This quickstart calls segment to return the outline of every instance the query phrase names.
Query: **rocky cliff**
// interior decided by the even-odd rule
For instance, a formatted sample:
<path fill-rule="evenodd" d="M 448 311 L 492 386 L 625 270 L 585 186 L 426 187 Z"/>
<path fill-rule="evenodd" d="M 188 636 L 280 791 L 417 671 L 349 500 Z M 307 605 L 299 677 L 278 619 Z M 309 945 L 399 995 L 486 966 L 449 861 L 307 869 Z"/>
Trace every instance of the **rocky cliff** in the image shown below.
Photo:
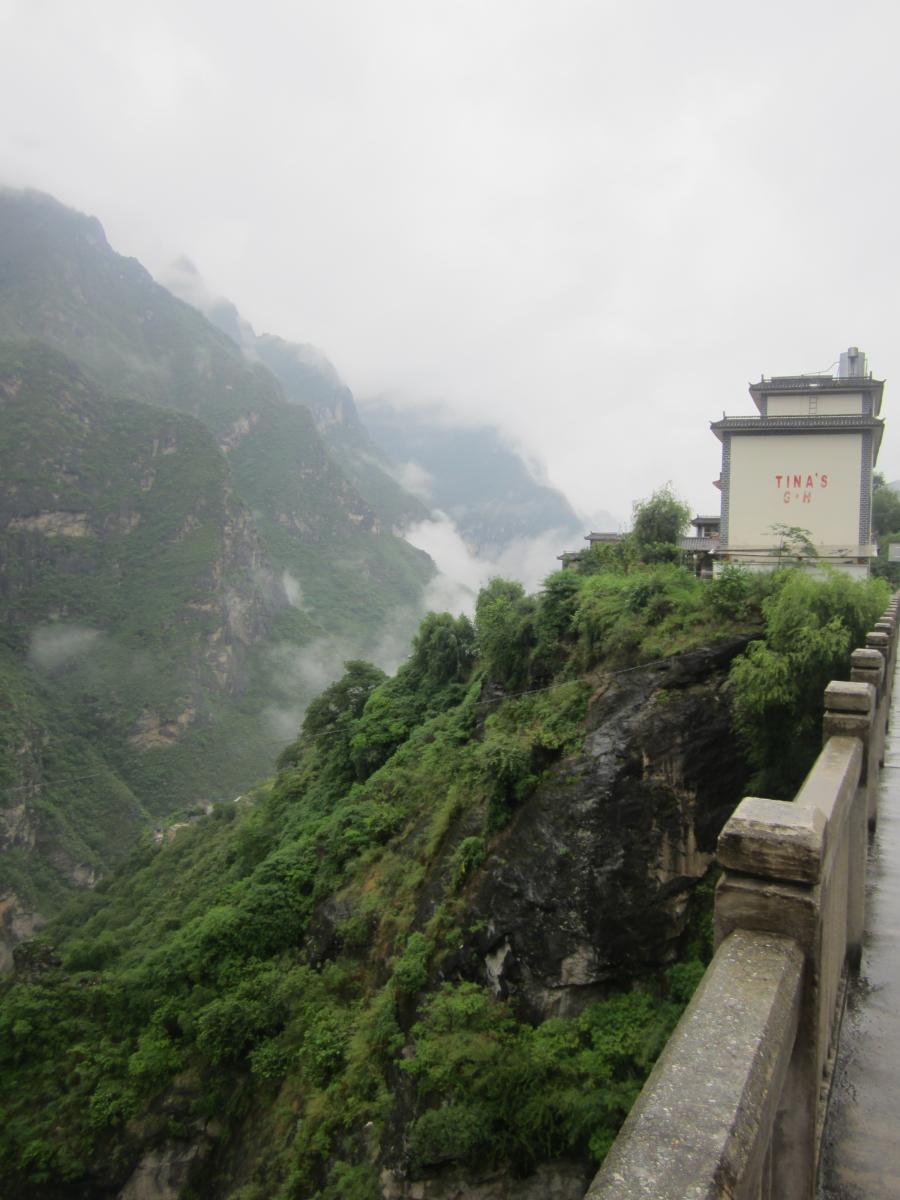
<path fill-rule="evenodd" d="M 3 785 L 0 801 L 0 881 L 7 943 L 27 932 L 59 901 L 57 882 L 90 887 L 100 872 L 123 857 L 152 813 L 162 814 L 209 788 L 220 773 L 209 769 L 211 759 L 230 757 L 216 725 L 252 686 L 254 656 L 289 603 L 246 507 L 235 493 L 227 464 L 206 428 L 190 417 L 107 397 L 68 360 L 38 343 L 21 343 L 0 349 L 0 581 L 0 619 L 7 704 L 2 722 Z M 243 768 L 248 783 L 266 760 L 256 751 Z M 159 767 L 170 750 L 169 779 L 182 775 L 180 786 L 168 788 Z"/>
<path fill-rule="evenodd" d="M 232 798 L 266 771 L 320 683 L 351 653 L 402 653 L 420 615 L 423 586 L 433 569 L 428 557 L 393 535 L 332 459 L 307 408 L 287 401 L 275 376 L 190 307 L 159 286 L 140 264 L 112 250 L 98 222 L 37 193 L 1 190 L 0 201 L 0 646 L 8 703 L 0 719 L 0 808 L 9 815 L 0 854 L 0 896 L 5 896 L 8 942 L 62 902 L 62 883 L 91 887 L 105 868 L 125 855 L 148 822 L 197 803 Z"/>
<path fill-rule="evenodd" d="M 109 890 L 18 954 L 18 979 L 31 981 L 33 1039 L 11 1054 L 8 1079 L 41 1079 L 59 1038 L 104 1039 L 103 1020 L 132 987 L 136 1007 L 101 1058 L 81 1067 L 80 1083 L 50 1102 L 46 1121 L 68 1114 L 79 1164 L 69 1183 L 43 1184 L 12 1166 L 2 1178 L 34 1198 L 129 1195 L 174 1200 L 187 1189 L 210 1200 L 256 1200 L 281 1193 L 321 1200 L 579 1199 L 607 1131 L 621 1118 L 679 1009 L 669 994 L 679 963 L 698 954 L 707 937 L 703 890 L 718 829 L 742 793 L 746 770 L 730 732 L 728 668 L 748 639 L 737 636 L 650 664 L 599 671 L 522 700 L 452 682 L 469 668 L 447 666 L 449 637 L 465 638 L 465 625 L 432 618 L 411 661 L 390 684 L 361 669 L 325 694 L 311 718 L 323 757 L 305 766 L 289 754 L 273 792 L 182 830 L 111 881 Z M 479 762 L 510 712 L 531 731 L 538 716 L 556 730 L 535 743 L 534 776 L 501 828 L 486 832 Z M 356 713 L 356 741 L 387 704 L 407 712 L 416 694 L 432 696 L 432 712 L 367 780 L 337 800 L 347 718 Z M 10 1128 L 43 1137 L 24 1082 Z M 138 899 L 154 904 L 133 947 L 118 933 Z M 443 692 L 415 692 L 429 664 L 442 663 Z M 92 1134 L 72 1106 L 81 1090 L 95 1115 Z M 13 987 L 0 1023 L 25 1001 Z M 521 1140 L 532 1118 L 544 1132 Z"/>

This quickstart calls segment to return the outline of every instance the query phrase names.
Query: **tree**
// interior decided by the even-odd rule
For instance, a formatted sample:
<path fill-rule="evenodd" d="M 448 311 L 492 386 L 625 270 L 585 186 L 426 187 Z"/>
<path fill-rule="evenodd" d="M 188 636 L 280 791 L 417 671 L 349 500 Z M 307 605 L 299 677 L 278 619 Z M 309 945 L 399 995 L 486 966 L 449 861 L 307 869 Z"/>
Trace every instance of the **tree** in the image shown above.
<path fill-rule="evenodd" d="M 880 473 L 875 473 L 873 481 L 872 523 L 873 533 L 877 539 L 885 535 L 900 533 L 900 497 L 886 482 L 884 476 Z"/>
<path fill-rule="evenodd" d="M 775 556 L 781 560 L 786 559 L 794 559 L 798 562 L 805 558 L 818 558 L 818 552 L 812 541 L 812 534 L 808 529 L 783 523 L 776 523 L 768 527 L 768 532 L 780 540 L 774 550 Z"/>
<path fill-rule="evenodd" d="M 888 557 L 890 543 L 900 541 L 900 496 L 889 486 L 882 473 L 875 473 L 873 480 L 872 521 L 872 537 L 878 544 L 878 557 L 872 564 L 872 575 L 888 580 L 894 587 L 900 582 L 900 564 L 890 562 Z"/>
<path fill-rule="evenodd" d="M 508 688 L 520 687 L 527 673 L 528 658 L 533 642 L 532 620 L 535 606 L 534 601 L 525 595 L 524 589 L 520 583 L 494 576 L 481 590 L 476 603 L 475 625 L 477 650 L 483 667 L 488 678 Z"/>
<path fill-rule="evenodd" d="M 641 559 L 648 562 L 676 560 L 680 555 L 679 540 L 689 525 L 691 509 L 675 495 L 670 482 L 655 492 L 648 500 L 634 502 L 632 535 Z"/>

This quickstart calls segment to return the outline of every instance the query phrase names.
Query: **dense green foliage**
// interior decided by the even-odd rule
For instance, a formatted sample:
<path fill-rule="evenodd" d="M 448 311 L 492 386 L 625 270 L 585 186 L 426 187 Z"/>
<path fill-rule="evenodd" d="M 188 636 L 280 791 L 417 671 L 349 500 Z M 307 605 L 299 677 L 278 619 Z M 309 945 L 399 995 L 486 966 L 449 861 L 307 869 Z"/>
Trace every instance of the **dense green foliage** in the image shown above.
<path fill-rule="evenodd" d="M 895 587 L 900 585 L 900 563 L 892 563 L 888 560 L 890 543 L 900 543 L 900 497 L 887 483 L 883 475 L 877 472 L 874 476 L 874 485 L 872 509 L 872 527 L 873 537 L 878 545 L 878 558 L 873 565 L 873 573 L 877 576 L 886 579 Z"/>
<path fill-rule="evenodd" d="M 681 1012 L 684 996 L 677 985 L 684 973 L 679 967 L 669 974 L 666 993 L 643 987 L 591 1005 L 576 1020 L 550 1019 L 535 1027 L 517 1022 L 508 1005 L 496 1002 L 474 984 L 445 984 L 425 1002 L 421 1019 L 412 1028 L 414 1054 L 402 1063 L 402 1070 L 414 1077 L 420 1099 L 435 1101 L 412 1124 L 409 1143 L 415 1169 L 457 1160 L 473 1167 L 502 1163 L 524 1172 L 542 1160 L 588 1148 L 597 1161 L 602 1159 Z"/>
<path fill-rule="evenodd" d="M 592 675 L 766 622 L 766 635 L 733 670 L 743 732 L 751 740 L 762 725 L 806 750 L 821 679 L 884 606 L 880 588 L 786 571 L 765 578 L 734 570 L 704 582 L 671 564 L 630 566 L 626 572 L 556 573 L 535 598 L 506 581 L 493 581 L 479 596 L 475 622 L 433 613 L 422 624 L 409 659 L 393 678 L 358 660 L 309 707 L 298 740 L 283 753 L 275 781 L 157 845 L 147 844 L 109 882 L 73 903 L 33 945 L 21 948 L 19 978 L 4 987 L 0 1004 L 0 1187 L 39 1200 L 91 1185 L 98 1196 L 116 1190 L 143 1146 L 183 1135 L 214 1116 L 252 1166 L 239 1200 L 378 1196 L 370 1156 L 400 1104 L 407 1109 L 410 1170 L 501 1163 L 522 1171 L 562 1154 L 602 1156 L 700 973 L 709 940 L 695 929 L 684 962 L 661 979 L 637 981 L 571 1020 L 552 1019 L 533 1027 L 470 981 L 439 982 L 442 961 L 465 937 L 466 889 L 495 852 L 493 832 L 513 817 L 549 765 L 579 746 Z"/>
<path fill-rule="evenodd" d="M 112 1178 L 133 1153 L 138 1130 L 157 1138 L 215 1115 L 239 1136 L 251 1138 L 277 1185 L 246 1194 L 326 1197 L 351 1184 L 364 1196 L 370 1180 L 354 1146 L 368 1120 L 383 1128 L 405 1063 L 422 1115 L 411 1134 L 416 1162 L 482 1158 L 470 1126 L 484 1116 L 496 1157 L 525 1167 L 537 1157 L 603 1151 L 677 1013 L 677 994 L 653 985 L 588 1011 L 577 1023 L 552 1021 L 534 1030 L 473 985 L 457 984 L 415 1015 L 443 955 L 458 943 L 466 888 L 491 852 L 491 832 L 509 819 L 552 762 L 579 744 L 589 688 L 575 674 L 580 647 L 574 619 L 581 593 L 596 588 L 596 577 L 552 577 L 542 597 L 527 599 L 516 585 L 496 581 L 481 595 L 477 622 L 433 613 L 423 622 L 409 658 L 392 679 L 359 660 L 309 708 L 297 742 L 284 752 L 275 785 L 221 809 L 158 846 L 146 845 L 114 879 L 72 905 L 28 952 L 40 962 L 41 944 L 53 943 L 62 962 L 8 987 L 0 1013 L 3 1077 L 0 1176 L 8 1190 L 40 1197 L 91 1172 L 99 1155 Z M 490 661 L 506 640 L 526 663 L 519 693 L 483 709 L 480 645 Z M 460 1098 L 459 1083 L 437 1073 L 432 1040 L 440 1036 L 441 1003 L 457 1023 L 459 1064 L 481 1043 L 491 1052 L 465 1069 L 469 1108 Z M 508 1061 L 507 1084 L 531 1079 L 527 1129 L 514 1122 L 508 1095 L 478 1071 Z M 302 1110 L 304 1123 L 289 1136 L 277 1117 L 258 1128 L 253 1115 L 277 1096 L 279 1110 Z M 341 915 L 323 936 L 316 914 L 332 896 Z M 440 897 L 429 920 L 418 917 L 420 896 L 427 887 Z M 558 665 L 554 686 L 529 691 L 553 661 Z M 507 629 L 493 609 L 502 600 L 517 614 Z M 411 1059 L 398 1056 L 406 1036 L 417 1047 Z M 181 1099 L 174 1107 L 162 1101 L 175 1088 Z"/>
<path fill-rule="evenodd" d="M 814 760 L 821 741 L 821 698 L 830 679 L 847 677 L 851 649 L 864 644 L 866 634 L 887 604 L 889 592 L 883 581 L 853 582 L 843 575 L 831 572 L 821 581 L 801 571 L 785 571 L 773 576 L 771 593 L 762 603 L 767 637 L 751 644 L 744 656 L 733 665 L 731 676 L 735 691 L 735 723 L 757 772 L 754 785 L 758 794 L 789 799 Z"/>
<path fill-rule="evenodd" d="M 389 652 L 388 638 L 404 646 L 421 614 L 423 585 L 434 569 L 428 557 L 388 531 L 334 463 L 305 405 L 287 402 L 276 378 L 194 310 L 157 285 L 140 264 L 111 250 L 98 223 L 37 193 L 0 192 L 0 558 L 3 568 L 0 627 L 12 711 L 0 723 L 0 747 L 5 753 L 0 810 L 26 808 L 0 870 L 0 885 L 45 915 L 54 910 L 66 887 L 120 860 L 148 822 L 239 793 L 268 769 L 291 724 L 319 685 L 321 660 Z M 388 480 L 389 522 L 402 503 L 402 489 Z"/>
<path fill-rule="evenodd" d="M 643 560 L 648 561 L 679 561 L 679 539 L 686 530 L 690 519 L 690 508 L 676 496 L 670 484 L 656 491 L 648 500 L 636 502 L 634 509 L 632 536 Z"/>

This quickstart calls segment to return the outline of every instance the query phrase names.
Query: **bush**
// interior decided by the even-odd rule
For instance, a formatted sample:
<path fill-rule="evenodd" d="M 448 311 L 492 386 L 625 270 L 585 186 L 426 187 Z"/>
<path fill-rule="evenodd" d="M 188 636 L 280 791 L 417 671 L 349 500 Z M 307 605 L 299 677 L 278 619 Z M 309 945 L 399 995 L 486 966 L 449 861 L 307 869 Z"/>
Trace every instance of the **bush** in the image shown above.
<path fill-rule="evenodd" d="M 855 581 L 833 572 L 823 580 L 797 570 L 783 570 L 772 579 L 773 592 L 762 603 L 767 639 L 751 643 L 744 655 L 735 660 L 729 675 L 734 689 L 734 724 L 757 774 L 750 784 L 758 794 L 789 800 L 814 761 L 820 747 L 823 692 L 830 679 L 848 677 L 850 650 L 864 643 L 865 634 L 883 610 L 890 596 L 887 586 L 880 580 Z"/>
<path fill-rule="evenodd" d="M 674 494 L 670 483 L 654 492 L 648 500 L 635 502 L 633 518 L 633 537 L 644 562 L 679 561 L 680 556 L 679 539 L 687 528 L 690 520 L 690 508 Z M 674 549 L 678 555 L 670 554 Z"/>
<path fill-rule="evenodd" d="M 534 601 L 526 597 L 521 584 L 495 577 L 480 591 L 476 604 L 476 644 L 481 666 L 489 679 L 511 689 L 520 688 L 526 679 L 528 656 L 534 641 L 532 622 L 535 607 Z"/>
<path fill-rule="evenodd" d="M 409 936 L 403 953 L 395 965 L 393 975 L 395 984 L 399 991 L 408 994 L 413 994 L 421 990 L 427 982 L 429 961 L 434 948 L 432 941 L 420 932 L 414 932 Z"/>
<path fill-rule="evenodd" d="M 469 876 L 477 870 L 484 860 L 486 851 L 484 838 L 479 836 L 471 836 L 464 839 L 457 848 L 453 858 L 453 873 L 454 881 L 457 887 L 461 886 Z"/>

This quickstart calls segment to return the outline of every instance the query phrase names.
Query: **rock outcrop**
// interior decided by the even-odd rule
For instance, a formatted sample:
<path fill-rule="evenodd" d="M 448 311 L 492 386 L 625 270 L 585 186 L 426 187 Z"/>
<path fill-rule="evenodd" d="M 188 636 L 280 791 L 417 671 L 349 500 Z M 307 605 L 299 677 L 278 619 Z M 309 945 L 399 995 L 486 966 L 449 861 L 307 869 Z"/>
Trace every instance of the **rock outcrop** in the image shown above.
<path fill-rule="evenodd" d="M 465 924 L 480 929 L 443 968 L 446 975 L 460 974 L 490 984 L 497 995 L 511 998 L 535 1018 L 571 1014 L 608 992 L 611 986 L 662 968 L 674 959 L 684 929 L 691 891 L 712 863 L 718 831 L 740 798 L 748 769 L 732 738 L 726 684 L 728 665 L 748 639 L 736 639 L 659 663 L 600 679 L 588 713 L 588 732 L 582 752 L 559 763 L 500 835 L 473 886 Z"/>

